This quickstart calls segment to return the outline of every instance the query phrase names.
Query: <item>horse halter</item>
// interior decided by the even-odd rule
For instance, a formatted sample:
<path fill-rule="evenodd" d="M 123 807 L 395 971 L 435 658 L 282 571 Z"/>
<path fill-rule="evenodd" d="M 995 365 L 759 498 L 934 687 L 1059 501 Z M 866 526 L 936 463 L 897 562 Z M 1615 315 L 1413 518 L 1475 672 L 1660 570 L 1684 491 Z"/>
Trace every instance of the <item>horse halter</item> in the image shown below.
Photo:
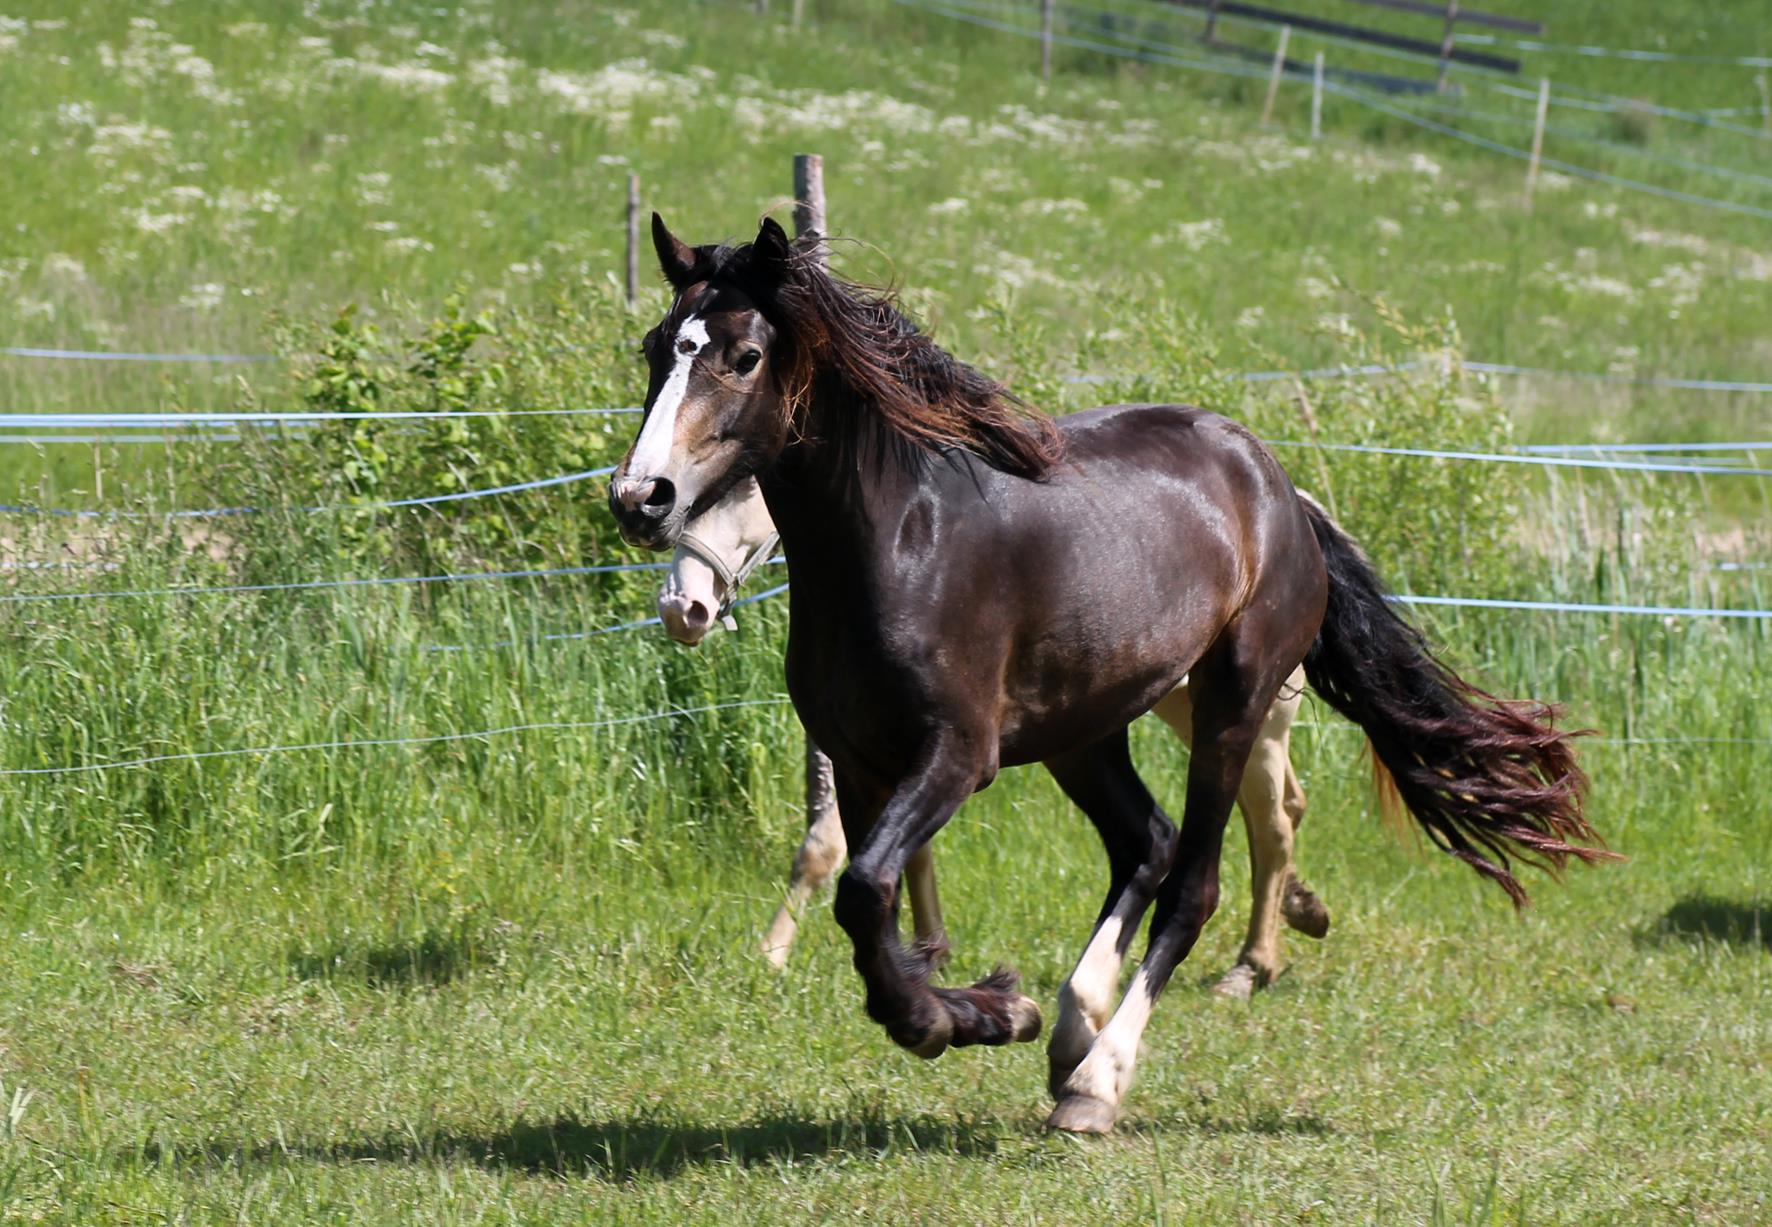
<path fill-rule="evenodd" d="M 757 568 L 765 562 L 780 540 L 779 532 L 772 532 L 749 553 L 736 569 L 728 568 L 717 552 L 689 531 L 683 531 L 678 538 L 678 546 L 708 565 L 724 585 L 724 593 L 716 618 L 726 631 L 736 631 L 737 623 L 731 612 L 743 584 Z"/>

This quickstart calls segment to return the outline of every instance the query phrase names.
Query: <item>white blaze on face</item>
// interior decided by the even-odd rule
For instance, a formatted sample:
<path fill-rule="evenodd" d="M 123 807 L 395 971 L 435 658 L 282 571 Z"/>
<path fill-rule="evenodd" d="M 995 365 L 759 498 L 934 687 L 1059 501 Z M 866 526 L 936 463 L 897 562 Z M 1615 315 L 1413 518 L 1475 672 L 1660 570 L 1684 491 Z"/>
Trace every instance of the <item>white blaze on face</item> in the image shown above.
<path fill-rule="evenodd" d="M 662 474 L 668 465 L 673 447 L 677 419 L 695 359 L 708 345 L 710 338 L 704 321 L 698 316 L 691 316 L 681 324 L 672 343 L 672 367 L 641 432 L 627 466 L 628 476 L 641 479 Z"/>

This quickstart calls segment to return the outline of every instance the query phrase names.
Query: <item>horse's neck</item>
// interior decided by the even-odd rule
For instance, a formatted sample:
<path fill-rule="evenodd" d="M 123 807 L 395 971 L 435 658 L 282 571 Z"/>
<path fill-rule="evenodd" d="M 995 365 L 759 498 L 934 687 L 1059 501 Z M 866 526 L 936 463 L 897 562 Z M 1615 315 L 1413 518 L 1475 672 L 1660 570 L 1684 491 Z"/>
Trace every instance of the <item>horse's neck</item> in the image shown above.
<path fill-rule="evenodd" d="M 915 478 L 889 455 L 873 456 L 870 446 L 845 446 L 838 443 L 834 432 L 823 428 L 829 413 L 865 413 L 861 407 L 822 395 L 813 405 L 799 437 L 792 439 L 772 471 L 760 481 L 768 508 L 789 559 L 790 571 L 806 575 L 857 574 L 865 570 L 879 548 L 878 532 L 892 532 L 902 501 L 915 489 Z"/>

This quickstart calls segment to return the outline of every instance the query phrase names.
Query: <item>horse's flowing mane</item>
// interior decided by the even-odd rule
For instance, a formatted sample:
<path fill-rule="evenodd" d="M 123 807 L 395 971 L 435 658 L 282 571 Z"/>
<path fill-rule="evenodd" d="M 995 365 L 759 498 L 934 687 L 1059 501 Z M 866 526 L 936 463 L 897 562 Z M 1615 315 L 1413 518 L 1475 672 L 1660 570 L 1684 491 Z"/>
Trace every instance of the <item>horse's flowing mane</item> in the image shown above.
<path fill-rule="evenodd" d="M 828 414 L 818 424 L 828 441 L 859 456 L 873 440 L 887 444 L 886 452 L 913 464 L 931 452 L 960 448 L 1005 472 L 1036 479 L 1044 477 L 1062 456 L 1062 438 L 1049 418 L 1024 403 L 1004 386 L 946 352 L 899 310 L 893 291 L 865 286 L 831 275 L 824 263 L 822 238 L 797 242 L 777 281 L 760 295 L 763 310 L 782 331 L 786 400 L 797 417 L 817 398 L 832 393 L 854 405 L 857 411 Z M 700 249 L 698 263 L 709 272 L 756 273 L 751 243 L 736 248 Z"/>

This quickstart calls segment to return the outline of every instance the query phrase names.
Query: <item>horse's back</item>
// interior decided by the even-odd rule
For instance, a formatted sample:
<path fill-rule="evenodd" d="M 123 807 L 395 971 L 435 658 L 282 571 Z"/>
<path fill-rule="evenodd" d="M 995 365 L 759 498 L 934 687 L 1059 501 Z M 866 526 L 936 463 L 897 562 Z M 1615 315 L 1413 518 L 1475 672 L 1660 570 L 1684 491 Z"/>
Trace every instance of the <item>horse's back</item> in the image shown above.
<path fill-rule="evenodd" d="M 1309 600 L 1317 548 L 1290 481 L 1271 453 L 1241 425 L 1207 410 L 1175 405 L 1130 404 L 1101 407 L 1060 418 L 1066 455 L 1043 482 L 1032 482 L 976 467 L 943 498 L 956 522 L 947 541 L 974 571 L 997 577 L 995 585 L 965 584 L 973 600 L 1006 595 L 1001 616 L 1012 622 L 1001 663 L 978 658 L 976 668 L 1001 670 L 1004 762 L 1043 758 L 1099 724 L 1104 706 L 1135 717 L 1170 691 L 1219 634 L 1252 601 Z"/>

